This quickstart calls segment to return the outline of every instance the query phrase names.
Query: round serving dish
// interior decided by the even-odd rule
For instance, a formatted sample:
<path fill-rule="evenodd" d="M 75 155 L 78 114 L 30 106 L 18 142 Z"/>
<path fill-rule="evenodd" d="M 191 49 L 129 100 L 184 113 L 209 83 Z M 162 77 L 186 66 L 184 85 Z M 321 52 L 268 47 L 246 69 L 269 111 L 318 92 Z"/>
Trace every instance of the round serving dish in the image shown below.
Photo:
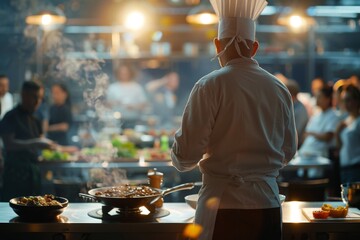
<path fill-rule="evenodd" d="M 18 201 L 23 197 L 18 197 L 10 200 L 9 203 L 10 206 L 17 215 L 22 218 L 26 219 L 37 220 L 50 219 L 54 219 L 61 214 L 68 205 L 68 199 L 61 197 L 56 197 L 53 199 L 61 203 L 61 206 L 58 205 L 54 206 L 30 206 L 18 204 Z"/>

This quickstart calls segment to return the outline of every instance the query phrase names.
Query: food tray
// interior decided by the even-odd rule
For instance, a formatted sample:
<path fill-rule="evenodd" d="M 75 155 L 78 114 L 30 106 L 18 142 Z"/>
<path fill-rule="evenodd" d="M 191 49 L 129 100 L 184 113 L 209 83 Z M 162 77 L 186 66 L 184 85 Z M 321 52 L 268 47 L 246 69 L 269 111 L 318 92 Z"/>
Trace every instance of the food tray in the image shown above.
<path fill-rule="evenodd" d="M 360 222 L 360 210 L 356 208 L 349 208 L 346 218 L 335 218 L 329 217 L 326 219 L 315 219 L 313 216 L 313 211 L 318 211 L 322 209 L 320 208 L 302 208 L 302 212 L 305 217 L 311 222 L 327 222 L 331 221 L 335 222 L 337 221 L 356 222 Z"/>

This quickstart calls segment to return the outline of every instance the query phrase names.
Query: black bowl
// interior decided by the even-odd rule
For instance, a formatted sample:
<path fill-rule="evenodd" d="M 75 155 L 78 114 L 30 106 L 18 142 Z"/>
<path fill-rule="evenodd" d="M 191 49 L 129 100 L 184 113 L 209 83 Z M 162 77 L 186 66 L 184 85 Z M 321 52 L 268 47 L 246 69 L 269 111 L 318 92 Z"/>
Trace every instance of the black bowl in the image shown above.
<path fill-rule="evenodd" d="M 347 204 L 352 207 L 355 207 L 360 208 L 360 182 L 350 182 L 352 183 L 347 183 L 341 184 L 341 195 L 343 202 Z"/>
<path fill-rule="evenodd" d="M 21 197 L 17 197 L 10 200 L 9 203 L 10 206 L 18 216 L 24 219 L 35 220 L 54 219 L 61 214 L 68 205 L 68 201 L 66 198 L 60 197 L 55 197 L 55 200 L 61 203 L 62 206 L 28 206 L 17 204 L 17 203 Z"/>

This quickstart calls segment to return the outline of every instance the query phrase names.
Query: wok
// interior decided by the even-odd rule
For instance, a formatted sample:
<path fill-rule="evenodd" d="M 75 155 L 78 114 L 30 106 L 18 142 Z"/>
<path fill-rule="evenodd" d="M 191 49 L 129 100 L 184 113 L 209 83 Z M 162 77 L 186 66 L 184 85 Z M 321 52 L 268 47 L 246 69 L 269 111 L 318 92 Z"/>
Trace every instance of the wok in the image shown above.
<path fill-rule="evenodd" d="M 157 201 L 159 198 L 163 197 L 168 194 L 178 191 L 183 190 L 188 190 L 199 184 L 195 183 L 186 183 L 174 187 L 163 190 L 149 187 L 157 193 L 155 194 L 146 196 L 132 197 L 108 197 L 96 195 L 98 193 L 113 189 L 120 186 L 110 187 L 104 187 L 92 189 L 88 191 L 88 194 L 80 193 L 79 192 L 79 196 L 86 199 L 88 198 L 104 204 L 105 205 L 115 207 L 122 209 L 133 209 L 138 208 L 142 206 L 150 205 Z"/>
<path fill-rule="evenodd" d="M 341 196 L 344 203 L 350 205 L 348 206 L 360 208 L 360 182 L 350 182 L 352 183 L 347 183 L 341 184 Z"/>

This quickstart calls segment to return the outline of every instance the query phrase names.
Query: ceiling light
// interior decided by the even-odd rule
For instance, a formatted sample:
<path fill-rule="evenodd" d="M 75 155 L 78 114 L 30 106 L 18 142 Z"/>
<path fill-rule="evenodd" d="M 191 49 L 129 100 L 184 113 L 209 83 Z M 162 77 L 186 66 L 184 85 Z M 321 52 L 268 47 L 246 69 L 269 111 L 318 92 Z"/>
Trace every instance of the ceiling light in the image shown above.
<path fill-rule="evenodd" d="M 302 17 L 298 15 L 293 15 L 289 17 L 289 25 L 294 28 L 300 28 L 305 26 L 306 24 L 306 20 Z"/>
<path fill-rule="evenodd" d="M 33 15 L 27 16 L 25 21 L 26 21 L 27 24 L 34 25 L 40 25 L 44 26 L 55 25 L 62 25 L 66 22 L 66 18 L 64 14 L 59 10 L 54 10 L 56 11 L 50 10 L 42 10 Z"/>
<path fill-rule="evenodd" d="M 218 22 L 218 18 L 210 4 L 199 4 L 201 5 L 195 7 L 190 10 L 186 18 L 186 21 L 191 24 L 196 24 L 207 25 L 214 24 Z"/>
<path fill-rule="evenodd" d="M 292 11 L 289 9 L 285 9 L 284 13 L 279 16 L 278 20 L 278 24 L 290 27 L 294 32 L 299 32 L 306 31 L 307 29 L 315 24 L 315 20 L 311 17 L 310 17 L 301 11 Z"/>
<path fill-rule="evenodd" d="M 133 30 L 137 30 L 141 29 L 144 25 L 145 23 L 145 17 L 143 13 L 138 11 L 136 11 L 129 13 L 126 17 L 125 22 L 124 24 L 126 28 Z"/>

